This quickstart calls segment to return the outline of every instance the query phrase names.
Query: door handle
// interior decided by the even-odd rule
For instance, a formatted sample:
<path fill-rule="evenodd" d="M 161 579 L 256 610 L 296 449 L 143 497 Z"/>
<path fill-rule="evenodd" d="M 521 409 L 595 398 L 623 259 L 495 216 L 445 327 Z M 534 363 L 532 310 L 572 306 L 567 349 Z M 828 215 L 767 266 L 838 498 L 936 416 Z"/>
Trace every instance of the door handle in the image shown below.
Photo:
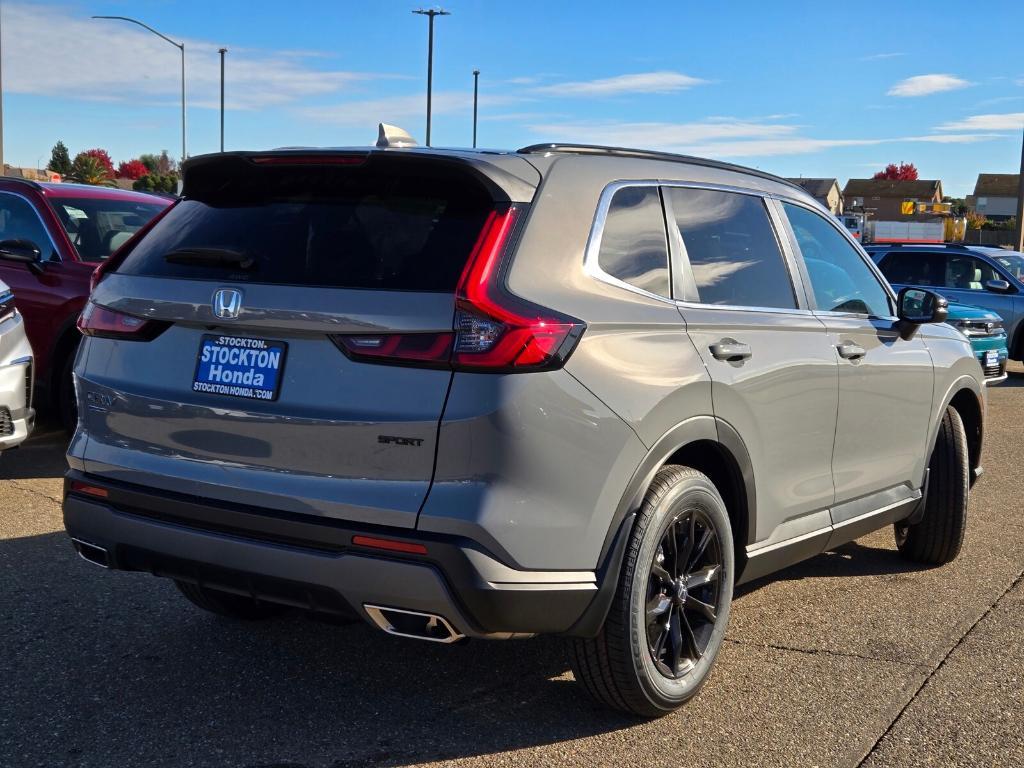
<path fill-rule="evenodd" d="M 863 358 L 866 354 L 866 350 L 862 347 L 854 342 L 845 341 L 835 345 L 841 358 L 852 360 Z"/>
<path fill-rule="evenodd" d="M 724 339 L 709 346 L 711 353 L 716 359 L 729 362 L 739 362 L 748 359 L 752 356 L 751 348 L 746 344 L 730 339 Z"/>

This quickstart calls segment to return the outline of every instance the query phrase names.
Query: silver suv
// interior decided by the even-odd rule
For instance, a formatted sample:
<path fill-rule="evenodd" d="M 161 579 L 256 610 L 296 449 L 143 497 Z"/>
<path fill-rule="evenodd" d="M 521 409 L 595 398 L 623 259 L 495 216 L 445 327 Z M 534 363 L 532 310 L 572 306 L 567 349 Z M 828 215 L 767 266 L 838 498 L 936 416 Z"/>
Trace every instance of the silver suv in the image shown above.
<path fill-rule="evenodd" d="M 970 483 L 979 475 L 985 396 L 982 372 L 964 335 L 944 324 L 945 300 L 923 288 L 905 289 L 897 298 L 858 244 L 801 189 L 771 175 L 722 163 L 651 152 L 572 145 L 539 145 L 508 153 L 385 147 L 219 154 L 188 161 L 182 198 L 104 265 L 79 327 L 86 336 L 75 368 L 80 421 L 69 450 L 64 509 L 67 530 L 83 558 L 111 569 L 146 571 L 174 580 L 189 600 L 213 613 L 251 619 L 275 615 L 288 607 L 359 617 L 392 634 L 440 642 L 553 634 L 567 636 L 575 676 L 601 702 L 645 717 L 665 714 L 691 698 L 706 680 L 726 630 L 734 587 L 893 523 L 899 550 L 918 562 L 945 564 L 961 549 Z"/>

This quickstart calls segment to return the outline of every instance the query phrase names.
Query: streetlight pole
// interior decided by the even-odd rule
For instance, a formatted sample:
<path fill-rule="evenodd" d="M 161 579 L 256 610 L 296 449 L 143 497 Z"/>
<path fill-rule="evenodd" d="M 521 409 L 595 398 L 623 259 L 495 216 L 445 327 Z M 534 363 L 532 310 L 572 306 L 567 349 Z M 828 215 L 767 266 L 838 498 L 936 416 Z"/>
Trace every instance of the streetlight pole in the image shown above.
<path fill-rule="evenodd" d="M 219 49 L 220 59 L 220 152 L 224 153 L 224 122 L 225 100 L 225 56 L 227 49 L 223 47 Z"/>
<path fill-rule="evenodd" d="M 1016 217 L 1015 250 L 1020 251 L 1024 251 L 1024 137 L 1022 137 L 1022 145 L 1020 170 L 1016 211 Z"/>
<path fill-rule="evenodd" d="M 478 69 L 474 69 L 472 73 L 474 78 L 473 107 L 473 118 L 472 147 L 476 149 L 477 143 L 477 130 L 478 108 L 478 84 L 480 72 Z"/>
<path fill-rule="evenodd" d="M 121 16 L 91 16 L 95 19 L 119 20 L 135 24 L 145 29 L 178 48 L 181 54 L 181 123 L 182 143 L 181 162 L 187 158 L 186 146 L 186 101 L 185 78 L 185 45 L 175 41 L 142 22 L 133 18 Z"/>
<path fill-rule="evenodd" d="M 412 12 L 415 14 L 427 16 L 429 21 L 428 26 L 428 57 L 427 80 L 427 106 L 426 129 L 426 139 L 425 144 L 428 148 L 431 144 L 431 118 L 432 96 L 432 68 L 433 52 L 434 20 L 436 16 L 442 16 L 449 15 L 451 13 L 440 8 L 434 8 L 432 9 L 419 9 Z"/>
<path fill-rule="evenodd" d="M 0 74 L 0 176 L 5 175 L 6 168 L 3 159 L 3 131 L 2 108 L 3 97 L 2 80 L 2 74 Z M 2 40 L 2 21 L 0 21 L 0 40 Z M 0 42 L 0 61 L 2 61 L 2 42 Z M 0 17 L 2 17 L 2 8 L 0 8 Z M 3 67 L 0 67 L 1 72 Z"/>

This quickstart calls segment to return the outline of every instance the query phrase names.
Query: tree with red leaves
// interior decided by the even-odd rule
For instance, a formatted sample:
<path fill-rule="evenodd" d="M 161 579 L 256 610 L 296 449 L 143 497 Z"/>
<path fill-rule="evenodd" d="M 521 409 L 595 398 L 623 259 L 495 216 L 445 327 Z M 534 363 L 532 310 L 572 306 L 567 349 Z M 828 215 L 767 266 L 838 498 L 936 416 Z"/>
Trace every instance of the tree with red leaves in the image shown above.
<path fill-rule="evenodd" d="M 107 151 L 99 148 L 94 148 L 79 153 L 79 156 L 93 157 L 107 171 L 110 178 L 114 178 L 114 166 L 111 157 Z"/>
<path fill-rule="evenodd" d="M 882 179 L 906 181 L 916 181 L 919 177 L 918 171 L 912 163 L 906 163 L 900 162 L 899 164 L 893 163 L 888 164 L 884 170 L 877 173 L 873 176 L 873 179 Z"/>
<path fill-rule="evenodd" d="M 149 171 L 146 165 L 138 159 L 134 159 L 127 161 L 123 161 L 118 165 L 116 177 L 130 179 L 134 181 L 146 175 Z"/>

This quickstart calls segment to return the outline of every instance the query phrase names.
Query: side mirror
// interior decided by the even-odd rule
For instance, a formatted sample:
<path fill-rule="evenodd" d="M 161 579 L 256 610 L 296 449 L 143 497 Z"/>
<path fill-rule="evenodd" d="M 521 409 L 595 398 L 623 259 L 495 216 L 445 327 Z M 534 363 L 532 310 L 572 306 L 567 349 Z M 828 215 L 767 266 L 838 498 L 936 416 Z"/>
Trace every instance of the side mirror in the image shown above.
<path fill-rule="evenodd" d="M 38 275 L 43 271 L 41 250 L 36 244 L 27 240 L 11 239 L 0 241 L 0 260 L 26 264 L 30 270 Z"/>
<path fill-rule="evenodd" d="M 1010 285 L 1006 280 L 998 279 L 985 281 L 984 286 L 985 290 L 998 293 L 1008 293 L 1011 289 Z"/>
<path fill-rule="evenodd" d="M 900 290 L 897 300 L 897 313 L 900 320 L 910 325 L 916 326 L 928 323 L 942 323 L 948 318 L 948 300 L 937 293 L 925 289 L 908 287 Z"/>

